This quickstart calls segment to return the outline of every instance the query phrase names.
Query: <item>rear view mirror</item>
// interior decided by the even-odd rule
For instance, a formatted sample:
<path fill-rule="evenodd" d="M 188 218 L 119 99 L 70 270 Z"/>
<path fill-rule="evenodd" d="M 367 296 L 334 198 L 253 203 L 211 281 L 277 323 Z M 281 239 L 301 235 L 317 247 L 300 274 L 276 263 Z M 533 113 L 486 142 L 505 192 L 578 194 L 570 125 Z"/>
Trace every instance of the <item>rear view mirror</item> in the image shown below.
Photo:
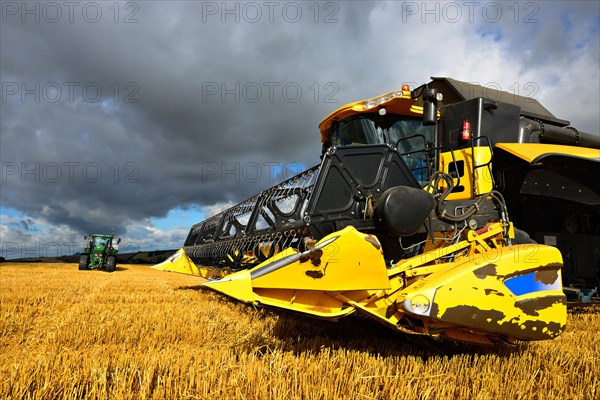
<path fill-rule="evenodd" d="M 428 126 L 437 124 L 437 115 L 438 101 L 441 101 L 443 99 L 443 95 L 436 90 L 438 89 L 425 89 L 423 97 L 423 125 Z"/>

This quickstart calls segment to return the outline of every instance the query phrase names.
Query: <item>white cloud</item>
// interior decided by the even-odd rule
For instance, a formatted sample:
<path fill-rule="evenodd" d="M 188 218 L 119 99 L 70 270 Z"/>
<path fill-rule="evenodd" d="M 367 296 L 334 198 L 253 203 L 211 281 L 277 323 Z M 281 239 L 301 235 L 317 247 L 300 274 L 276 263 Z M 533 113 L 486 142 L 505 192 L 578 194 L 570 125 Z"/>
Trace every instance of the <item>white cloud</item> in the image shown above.
<path fill-rule="evenodd" d="M 70 255 L 80 250 L 83 243 L 83 239 L 77 231 L 65 224 L 59 225 L 49 223 L 43 218 L 37 218 L 21 217 L 2 214 L 0 218 L 2 225 L 0 225 L 0 256 L 8 258 L 49 257 L 55 256 Z"/>
<path fill-rule="evenodd" d="M 215 215 L 235 205 L 236 204 L 230 201 L 226 201 L 228 202 L 221 202 L 205 207 L 201 208 L 207 218 Z"/>

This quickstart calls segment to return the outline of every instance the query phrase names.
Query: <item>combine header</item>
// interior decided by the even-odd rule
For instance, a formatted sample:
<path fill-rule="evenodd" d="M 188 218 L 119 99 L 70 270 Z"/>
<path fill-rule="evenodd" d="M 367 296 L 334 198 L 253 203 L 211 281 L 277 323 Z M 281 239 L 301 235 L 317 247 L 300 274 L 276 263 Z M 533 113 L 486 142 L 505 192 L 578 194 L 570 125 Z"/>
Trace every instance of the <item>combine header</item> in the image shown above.
<path fill-rule="evenodd" d="M 463 99 L 444 105 L 441 90 L 424 86 L 412 91 L 406 86 L 399 91 L 343 106 L 320 123 L 323 148 L 322 163 L 192 227 L 182 250 L 156 268 L 210 278 L 203 285 L 244 302 L 289 310 L 313 317 L 334 320 L 358 312 L 398 331 L 482 344 L 551 339 L 564 332 L 566 321 L 566 299 L 562 285 L 562 253 L 555 247 L 537 243 L 511 223 L 505 192 L 516 202 L 549 176 L 531 182 L 529 172 L 548 168 L 558 175 L 565 164 L 584 166 L 579 178 L 562 184 L 570 185 L 559 198 L 580 199 L 583 195 L 572 195 L 571 190 L 584 191 L 592 218 L 597 218 L 599 191 L 591 176 L 598 173 L 600 155 L 598 149 L 539 144 L 544 131 L 564 139 L 568 133 L 587 143 L 598 137 L 550 124 L 550 115 L 529 116 L 519 106 L 485 98 Z M 527 165 L 515 173 L 518 164 L 511 157 L 521 158 Z M 529 120 L 534 126 L 522 133 Z M 495 153 L 503 152 L 499 163 Z"/>

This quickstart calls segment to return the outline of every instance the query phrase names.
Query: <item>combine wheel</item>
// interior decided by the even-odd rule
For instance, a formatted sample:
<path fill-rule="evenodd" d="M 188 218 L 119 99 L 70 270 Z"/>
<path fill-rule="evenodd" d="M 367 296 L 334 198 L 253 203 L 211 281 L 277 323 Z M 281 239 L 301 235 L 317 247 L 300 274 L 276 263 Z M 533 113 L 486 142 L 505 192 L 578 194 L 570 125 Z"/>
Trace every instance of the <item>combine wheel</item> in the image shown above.
<path fill-rule="evenodd" d="M 116 257 L 114 256 L 108 256 L 106 260 L 105 268 L 106 272 L 114 272 L 116 268 Z"/>
<path fill-rule="evenodd" d="M 89 268 L 89 255 L 87 254 L 80 255 L 78 270 L 88 270 Z"/>

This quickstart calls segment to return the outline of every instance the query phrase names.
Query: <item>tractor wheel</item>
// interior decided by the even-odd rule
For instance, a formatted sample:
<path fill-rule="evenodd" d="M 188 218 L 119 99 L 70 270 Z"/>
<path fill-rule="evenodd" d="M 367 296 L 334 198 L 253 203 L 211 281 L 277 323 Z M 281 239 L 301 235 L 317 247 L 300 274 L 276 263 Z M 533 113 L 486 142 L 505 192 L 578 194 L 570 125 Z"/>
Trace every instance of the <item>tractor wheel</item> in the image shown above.
<path fill-rule="evenodd" d="M 107 256 L 107 258 L 105 264 L 105 268 L 106 272 L 114 272 L 116 268 L 116 256 Z"/>
<path fill-rule="evenodd" d="M 88 270 L 89 268 L 89 255 L 87 254 L 82 254 L 81 256 L 80 254 L 79 265 L 78 269 L 81 270 Z"/>

